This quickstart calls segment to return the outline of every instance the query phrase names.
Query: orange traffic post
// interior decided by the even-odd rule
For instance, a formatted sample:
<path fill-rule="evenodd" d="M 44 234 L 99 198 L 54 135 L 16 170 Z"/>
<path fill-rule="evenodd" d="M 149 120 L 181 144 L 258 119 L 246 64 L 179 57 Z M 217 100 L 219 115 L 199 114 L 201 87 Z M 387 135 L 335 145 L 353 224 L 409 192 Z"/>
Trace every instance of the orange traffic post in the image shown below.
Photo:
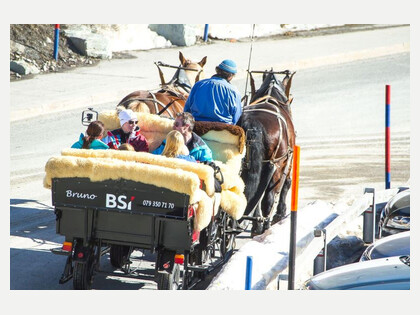
<path fill-rule="evenodd" d="M 293 161 L 292 181 L 292 185 L 291 206 L 291 211 L 293 212 L 297 211 L 298 205 L 298 196 L 299 176 L 299 172 L 300 152 L 300 147 L 298 146 L 294 146 L 294 151 L 293 149 L 294 154 Z"/>
<path fill-rule="evenodd" d="M 298 202 L 299 171 L 300 151 L 300 146 L 294 146 L 293 151 L 293 159 L 292 182 L 291 209 L 291 222 L 290 237 L 289 256 L 288 289 L 290 290 L 294 290 L 295 267 L 296 245 L 297 214 Z"/>

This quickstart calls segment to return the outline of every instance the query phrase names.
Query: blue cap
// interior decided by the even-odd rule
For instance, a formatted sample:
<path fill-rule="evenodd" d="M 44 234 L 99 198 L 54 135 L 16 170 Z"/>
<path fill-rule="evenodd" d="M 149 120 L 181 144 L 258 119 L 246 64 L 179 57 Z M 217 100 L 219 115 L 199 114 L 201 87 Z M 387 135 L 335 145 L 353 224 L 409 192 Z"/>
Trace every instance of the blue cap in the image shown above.
<path fill-rule="evenodd" d="M 229 73 L 235 74 L 237 73 L 237 69 L 235 61 L 229 60 L 228 59 L 221 62 L 218 67 L 222 70 L 223 70 Z"/>

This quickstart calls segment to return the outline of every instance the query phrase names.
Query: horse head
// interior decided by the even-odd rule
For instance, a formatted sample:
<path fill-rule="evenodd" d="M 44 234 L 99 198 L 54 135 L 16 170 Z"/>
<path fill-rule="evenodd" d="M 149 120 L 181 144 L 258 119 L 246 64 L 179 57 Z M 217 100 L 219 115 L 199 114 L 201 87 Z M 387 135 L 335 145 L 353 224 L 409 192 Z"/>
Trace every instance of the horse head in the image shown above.
<path fill-rule="evenodd" d="M 189 59 L 187 59 L 183 56 L 182 52 L 179 52 L 180 67 L 175 74 L 168 84 L 170 84 L 176 87 L 180 86 L 189 93 L 193 85 L 198 81 L 204 78 L 204 73 L 203 69 L 205 64 L 206 64 L 207 58 L 206 56 L 202 58 L 202 60 L 198 62 L 194 62 Z"/>
<path fill-rule="evenodd" d="M 271 98 L 273 98 L 278 101 L 282 104 L 287 106 L 290 105 L 293 99 L 292 94 L 291 96 L 290 91 L 293 75 L 294 77 L 295 72 L 292 73 L 288 70 L 280 72 L 275 72 L 271 69 L 270 71 L 266 70 L 263 74 L 262 83 L 259 89 L 256 92 L 254 87 L 254 91 L 251 96 L 251 100 L 250 103 L 257 102 L 263 98 L 268 96 L 267 101 L 269 102 Z M 276 74 L 285 74 L 285 77 L 281 81 Z M 288 109 L 290 113 L 290 108 L 288 108 Z"/>

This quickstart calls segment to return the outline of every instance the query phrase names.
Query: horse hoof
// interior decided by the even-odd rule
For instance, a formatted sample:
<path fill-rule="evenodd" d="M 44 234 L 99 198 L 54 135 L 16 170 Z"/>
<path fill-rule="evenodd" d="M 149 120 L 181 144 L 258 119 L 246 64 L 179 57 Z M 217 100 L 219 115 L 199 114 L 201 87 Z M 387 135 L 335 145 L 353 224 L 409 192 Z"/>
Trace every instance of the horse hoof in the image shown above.
<path fill-rule="evenodd" d="M 272 225 L 276 224 L 276 223 L 281 221 L 283 218 L 284 217 L 278 214 L 275 214 L 272 219 L 271 224 Z"/>

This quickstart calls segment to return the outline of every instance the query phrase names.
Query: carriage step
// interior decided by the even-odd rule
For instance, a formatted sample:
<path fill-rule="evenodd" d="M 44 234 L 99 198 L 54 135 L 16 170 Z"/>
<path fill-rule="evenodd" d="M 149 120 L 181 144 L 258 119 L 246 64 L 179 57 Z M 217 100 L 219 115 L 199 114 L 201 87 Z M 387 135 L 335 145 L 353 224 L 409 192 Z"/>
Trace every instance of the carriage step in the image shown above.
<path fill-rule="evenodd" d="M 70 251 L 66 251 L 61 248 L 62 247 L 57 248 L 53 248 L 49 250 L 54 254 L 68 256 L 72 254 L 72 252 Z"/>

